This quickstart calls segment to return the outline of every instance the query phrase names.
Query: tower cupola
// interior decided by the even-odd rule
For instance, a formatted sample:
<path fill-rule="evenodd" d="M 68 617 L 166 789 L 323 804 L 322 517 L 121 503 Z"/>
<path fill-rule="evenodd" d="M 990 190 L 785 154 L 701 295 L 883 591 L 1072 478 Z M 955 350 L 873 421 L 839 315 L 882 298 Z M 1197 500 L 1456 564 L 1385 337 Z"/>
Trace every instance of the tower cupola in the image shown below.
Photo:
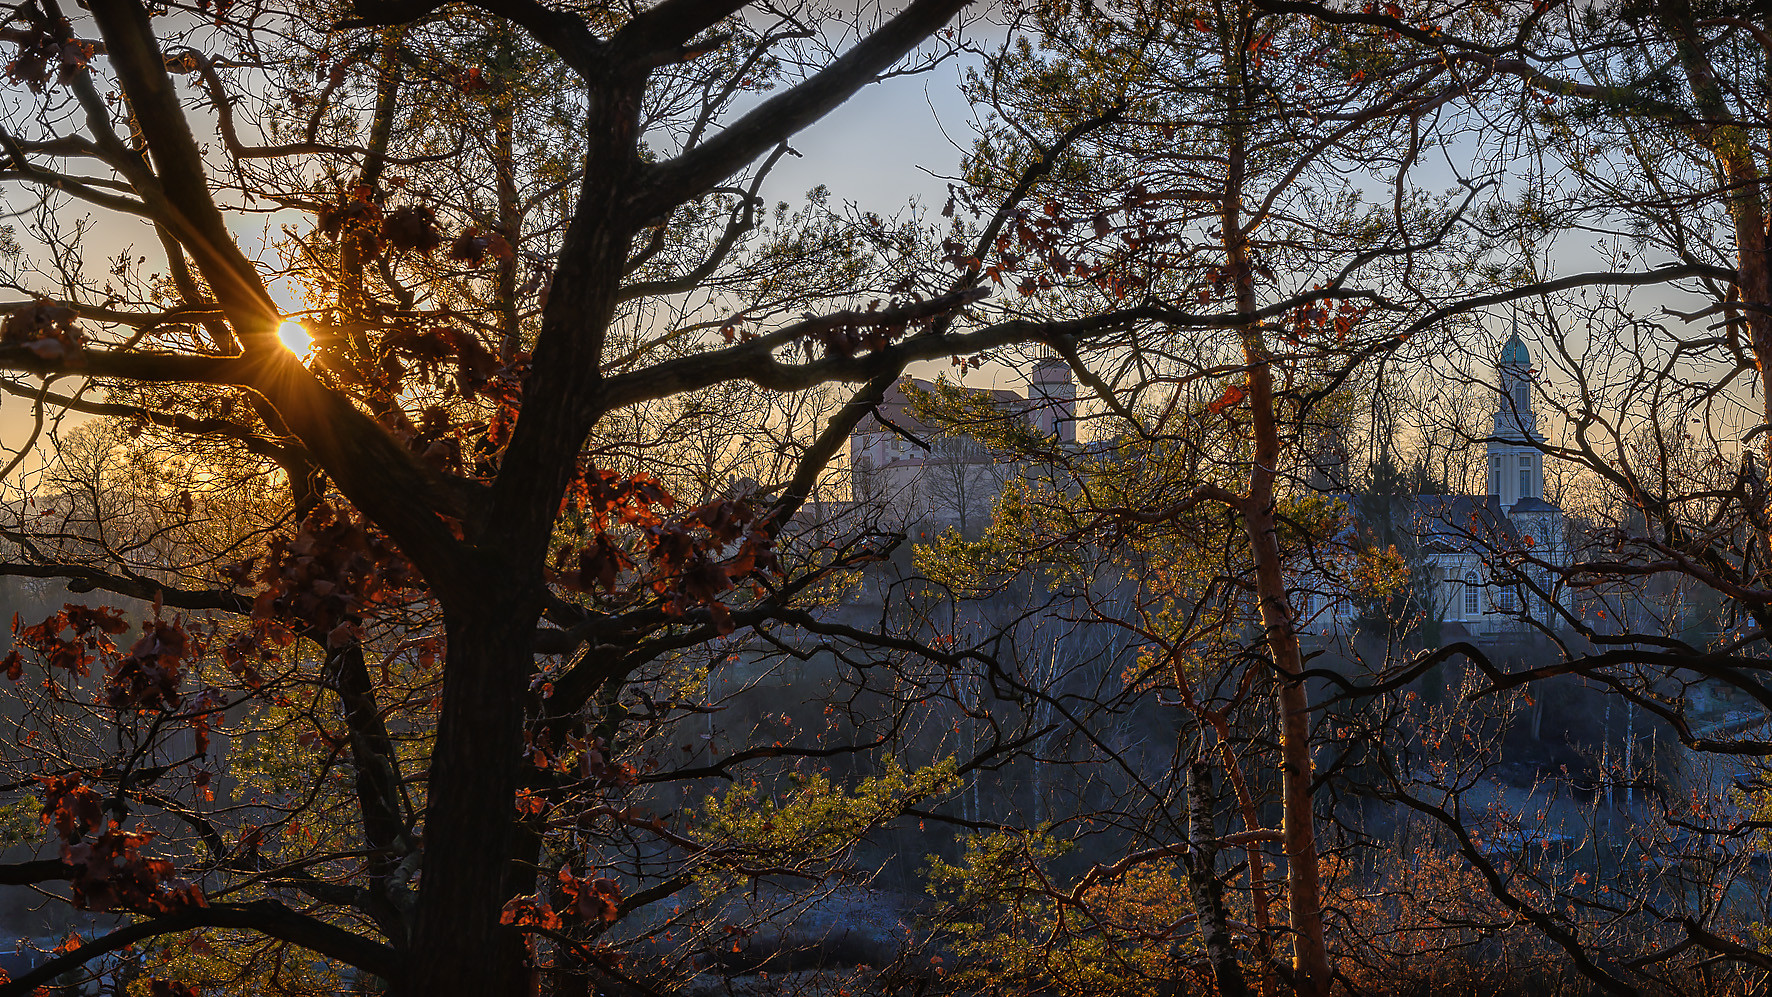
<path fill-rule="evenodd" d="M 1495 416 L 1494 436 L 1528 441 L 1535 437 L 1535 416 L 1533 410 L 1533 376 L 1530 353 L 1519 333 L 1516 326 L 1502 348 L 1497 361 L 1497 377 L 1498 401 Z"/>
<path fill-rule="evenodd" d="M 1504 366 L 1516 366 L 1522 368 L 1529 368 L 1531 363 L 1529 351 L 1520 337 L 1516 328 L 1502 349 L 1497 363 Z"/>
<path fill-rule="evenodd" d="M 1516 319 L 1510 335 L 1497 356 L 1496 403 L 1491 437 L 1487 445 L 1489 464 L 1489 494 L 1496 496 L 1503 508 L 1511 509 L 1525 499 L 1544 499 L 1541 438 L 1536 431 L 1533 397 L 1535 385 L 1530 353 L 1519 333 Z"/>

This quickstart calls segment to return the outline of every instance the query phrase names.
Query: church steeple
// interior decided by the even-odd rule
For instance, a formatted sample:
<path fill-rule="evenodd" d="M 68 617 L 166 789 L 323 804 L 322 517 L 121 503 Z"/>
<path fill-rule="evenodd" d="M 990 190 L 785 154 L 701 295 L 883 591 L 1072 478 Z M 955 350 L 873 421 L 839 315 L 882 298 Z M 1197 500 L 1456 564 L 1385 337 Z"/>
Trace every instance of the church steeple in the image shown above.
<path fill-rule="evenodd" d="M 1543 441 L 1536 431 L 1533 407 L 1534 380 L 1530 353 L 1519 334 L 1517 315 L 1511 333 L 1497 357 L 1497 393 L 1492 434 L 1488 444 L 1489 470 L 1489 494 L 1497 496 L 1502 508 L 1512 508 L 1523 499 L 1544 497 L 1542 453 L 1535 444 Z"/>
<path fill-rule="evenodd" d="M 1497 379 L 1498 397 L 1495 418 L 1494 435 L 1523 440 L 1535 438 L 1535 416 L 1533 410 L 1533 383 L 1530 354 L 1519 334 L 1516 319 L 1511 335 L 1502 348 L 1497 361 Z"/>

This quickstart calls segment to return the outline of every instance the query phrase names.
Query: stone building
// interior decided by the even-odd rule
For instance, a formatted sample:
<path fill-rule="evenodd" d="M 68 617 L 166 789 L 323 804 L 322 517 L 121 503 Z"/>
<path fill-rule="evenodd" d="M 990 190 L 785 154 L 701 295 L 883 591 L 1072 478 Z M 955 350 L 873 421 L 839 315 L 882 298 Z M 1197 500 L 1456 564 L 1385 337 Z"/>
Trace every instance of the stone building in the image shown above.
<path fill-rule="evenodd" d="M 903 384 L 928 392 L 936 387 L 929 382 L 909 378 L 887 390 L 880 404 L 857 425 L 850 437 L 851 496 L 855 504 L 879 511 L 881 525 L 899 529 L 921 523 L 930 533 L 953 526 L 968 534 L 988 522 L 993 504 L 1005 483 L 1022 472 L 1020 466 L 970 437 L 928 426 L 914 415 Z M 1002 387 L 982 391 L 1008 419 L 1026 419 L 1035 431 L 1068 446 L 1076 443 L 1075 387 L 1069 367 L 1062 361 L 1051 357 L 1037 362 L 1024 393 Z"/>

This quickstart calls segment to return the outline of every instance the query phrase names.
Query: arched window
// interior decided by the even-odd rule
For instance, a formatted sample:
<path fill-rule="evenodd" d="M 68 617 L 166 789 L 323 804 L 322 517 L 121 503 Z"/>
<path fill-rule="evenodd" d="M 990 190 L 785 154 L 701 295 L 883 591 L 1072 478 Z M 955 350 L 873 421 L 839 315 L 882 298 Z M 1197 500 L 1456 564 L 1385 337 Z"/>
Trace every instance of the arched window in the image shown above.
<path fill-rule="evenodd" d="M 1530 409 L 1531 402 L 1530 395 L 1530 385 L 1522 379 L 1514 385 L 1513 392 L 1514 407 L 1517 412 L 1524 413 Z"/>
<path fill-rule="evenodd" d="M 1515 611 L 1516 606 L 1515 593 L 1510 589 L 1504 588 L 1497 594 L 1497 605 L 1500 610 L 1507 613 L 1511 613 Z"/>
<path fill-rule="evenodd" d="M 1467 572 L 1464 578 L 1465 587 L 1464 600 L 1464 611 L 1466 616 L 1476 616 L 1480 611 L 1479 588 L 1478 576 L 1473 572 Z"/>

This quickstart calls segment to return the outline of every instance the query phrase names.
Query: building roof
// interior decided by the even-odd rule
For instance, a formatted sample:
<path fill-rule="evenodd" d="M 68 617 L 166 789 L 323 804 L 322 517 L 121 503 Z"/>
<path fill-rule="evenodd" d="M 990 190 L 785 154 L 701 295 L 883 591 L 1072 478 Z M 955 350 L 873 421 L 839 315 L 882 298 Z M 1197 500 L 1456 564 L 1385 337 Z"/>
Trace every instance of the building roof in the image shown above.
<path fill-rule="evenodd" d="M 879 414 L 904 431 L 919 435 L 932 435 L 937 431 L 915 417 L 910 410 L 908 399 L 899 382 L 887 387 L 876 409 Z M 1010 389 L 990 388 L 986 389 L 967 389 L 987 395 L 1008 413 L 1019 413 L 1019 407 L 1028 404 L 1024 395 Z M 888 431 L 871 412 L 860 420 L 853 431 L 854 435 Z M 915 388 L 927 392 L 933 391 L 935 386 L 929 381 L 907 378 Z"/>
<path fill-rule="evenodd" d="M 1444 495 L 1415 495 L 1419 535 L 1426 541 L 1435 541 L 1460 550 L 1474 537 L 1518 539 L 1512 523 L 1504 513 L 1498 496 Z"/>
<path fill-rule="evenodd" d="M 1525 367 L 1531 367 L 1530 353 L 1516 331 L 1510 337 L 1503 347 L 1498 360 L 1498 364 Z"/>

